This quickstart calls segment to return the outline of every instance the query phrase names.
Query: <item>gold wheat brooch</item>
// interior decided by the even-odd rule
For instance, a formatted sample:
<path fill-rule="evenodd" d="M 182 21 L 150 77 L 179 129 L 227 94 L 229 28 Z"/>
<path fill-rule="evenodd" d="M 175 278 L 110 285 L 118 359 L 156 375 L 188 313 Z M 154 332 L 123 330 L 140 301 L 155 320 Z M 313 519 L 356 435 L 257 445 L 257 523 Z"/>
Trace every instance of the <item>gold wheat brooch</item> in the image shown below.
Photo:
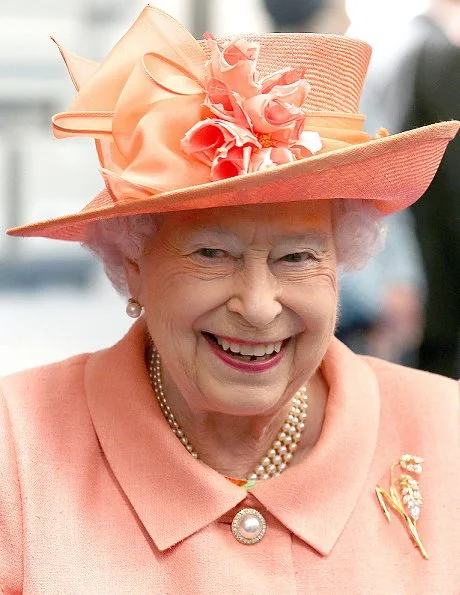
<path fill-rule="evenodd" d="M 421 541 L 418 533 L 416 524 L 420 517 L 422 502 L 422 498 L 420 490 L 419 482 L 415 477 L 421 475 L 424 460 L 420 457 L 408 454 L 403 454 L 399 460 L 390 467 L 390 486 L 388 492 L 380 486 L 375 487 L 378 500 L 388 522 L 390 522 L 390 517 L 389 506 L 399 515 L 409 534 L 414 544 L 420 551 L 422 556 L 426 559 L 429 559 L 427 553 Z M 396 476 L 398 466 L 401 472 L 397 478 Z"/>

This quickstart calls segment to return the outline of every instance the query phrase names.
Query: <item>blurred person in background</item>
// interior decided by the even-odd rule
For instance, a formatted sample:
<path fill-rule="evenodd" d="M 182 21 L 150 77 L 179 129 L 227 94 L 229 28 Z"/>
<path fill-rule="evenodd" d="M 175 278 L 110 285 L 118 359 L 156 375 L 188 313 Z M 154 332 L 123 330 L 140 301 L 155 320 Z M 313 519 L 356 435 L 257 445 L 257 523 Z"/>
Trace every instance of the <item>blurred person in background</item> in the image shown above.
<path fill-rule="evenodd" d="M 425 315 L 426 321 L 419 356 L 419 368 L 455 378 L 460 378 L 460 160 L 460 144 L 457 139 L 446 155 L 446 160 L 419 205 L 413 207 L 418 237 L 422 249 L 428 284 L 428 296 Z M 420 54 L 414 83 L 414 109 L 407 113 L 403 125 L 404 129 L 451 118 L 460 118 L 460 47 L 452 44 L 447 38 L 437 40 L 430 36 Z M 457 24 L 460 30 L 460 19 Z"/>
<path fill-rule="evenodd" d="M 311 32 L 337 34 L 341 34 L 345 32 L 349 25 L 349 21 L 347 13 L 345 9 L 344 0 L 263 0 L 264 5 L 272 20 L 274 31 L 283 32 Z"/>
<path fill-rule="evenodd" d="M 431 0 L 428 10 L 413 20 L 402 38 L 398 40 L 388 54 L 378 56 L 370 71 L 363 95 L 363 104 L 376 106 L 385 127 L 394 132 L 460 116 L 460 2 L 456 0 Z M 427 283 L 427 297 L 425 309 L 425 324 L 418 358 L 419 368 L 457 378 L 460 374 L 460 140 L 456 139 L 449 148 L 442 165 L 423 198 L 411 210 L 415 220 L 417 235 L 422 251 Z"/>
<path fill-rule="evenodd" d="M 55 136 L 94 138 L 106 187 L 80 211 L 8 230 L 11 235 L 81 242 L 100 257 L 114 286 L 126 297 L 126 313 L 137 322 L 115 346 L 3 378 L 0 389 L 0 590 L 5 594 L 224 593 L 405 593 L 454 595 L 460 583 L 460 487 L 458 481 L 460 428 L 451 421 L 458 416 L 458 384 L 452 380 L 355 354 L 334 337 L 338 305 L 337 270 L 367 261 L 382 234 L 382 217 L 410 206 L 424 192 L 460 122 L 449 121 L 398 134 L 370 137 L 357 110 L 371 51 L 367 43 L 340 36 L 305 34 L 257 35 L 197 41 L 178 21 L 149 5 L 100 65 L 60 48 L 78 92 L 70 110 L 53 116 Z"/>
<path fill-rule="evenodd" d="M 416 351 L 419 345 L 423 323 L 423 303 L 425 295 L 425 281 L 419 246 L 415 236 L 412 218 L 408 212 L 394 214 L 387 218 L 387 235 L 385 247 L 363 269 L 343 272 L 340 279 L 340 314 L 336 335 L 355 351 L 410 365 L 417 364 Z M 272 18 L 274 29 L 278 31 L 305 31 L 344 34 L 348 27 L 349 21 L 344 0 L 264 0 L 264 5 Z M 372 134 L 384 125 L 385 114 L 381 114 L 379 101 L 368 100 L 369 94 L 365 84 L 361 109 L 367 115 L 366 130 Z"/>

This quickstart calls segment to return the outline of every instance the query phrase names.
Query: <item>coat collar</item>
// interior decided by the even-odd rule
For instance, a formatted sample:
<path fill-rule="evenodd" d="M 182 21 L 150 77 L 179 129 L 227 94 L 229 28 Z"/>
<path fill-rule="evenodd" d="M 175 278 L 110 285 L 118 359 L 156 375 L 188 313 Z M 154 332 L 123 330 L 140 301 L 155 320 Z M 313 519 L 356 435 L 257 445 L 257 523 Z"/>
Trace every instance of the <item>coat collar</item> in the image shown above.
<path fill-rule="evenodd" d="M 234 485 L 218 473 L 190 456 L 170 430 L 153 396 L 144 361 L 145 329 L 140 320 L 115 347 L 90 355 L 85 374 L 85 390 L 94 426 L 103 451 L 114 474 L 140 520 L 159 550 L 163 551 L 217 520 L 245 499 L 247 491 Z M 379 418 L 379 395 L 376 378 L 367 364 L 334 338 L 323 362 L 322 369 L 330 390 L 323 429 L 319 440 L 307 459 L 276 478 L 258 484 L 250 491 L 271 513 L 293 533 L 325 556 L 331 551 L 352 512 L 363 489 L 375 449 Z"/>

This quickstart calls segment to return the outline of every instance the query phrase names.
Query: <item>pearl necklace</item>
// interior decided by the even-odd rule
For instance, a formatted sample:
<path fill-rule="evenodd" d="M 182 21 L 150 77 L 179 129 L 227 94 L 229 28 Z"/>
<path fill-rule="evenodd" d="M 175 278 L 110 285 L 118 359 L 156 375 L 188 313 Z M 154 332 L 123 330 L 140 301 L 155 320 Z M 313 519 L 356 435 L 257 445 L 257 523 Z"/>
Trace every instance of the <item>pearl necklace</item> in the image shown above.
<path fill-rule="evenodd" d="M 285 470 L 292 460 L 294 453 L 297 449 L 302 433 L 305 427 L 305 420 L 307 416 L 308 398 L 305 387 L 301 387 L 296 393 L 292 400 L 292 404 L 288 415 L 279 433 L 248 479 L 253 480 L 268 479 L 278 475 Z M 163 390 L 161 371 L 161 360 L 158 352 L 153 346 L 149 366 L 149 374 L 150 382 L 162 412 L 173 432 L 187 450 L 196 460 L 200 457 L 184 433 L 171 410 Z"/>

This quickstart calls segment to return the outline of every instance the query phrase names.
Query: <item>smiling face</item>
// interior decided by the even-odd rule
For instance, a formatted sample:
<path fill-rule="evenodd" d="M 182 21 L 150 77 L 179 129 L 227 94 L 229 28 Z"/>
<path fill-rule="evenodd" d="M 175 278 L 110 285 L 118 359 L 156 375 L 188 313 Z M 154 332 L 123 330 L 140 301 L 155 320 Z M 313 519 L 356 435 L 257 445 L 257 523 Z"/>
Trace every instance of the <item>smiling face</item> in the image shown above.
<path fill-rule="evenodd" d="M 235 415 L 269 415 L 285 405 L 297 389 L 315 374 L 333 335 L 337 306 L 336 261 L 332 233 L 330 201 L 271 205 L 256 205 L 173 213 L 164 217 L 158 230 L 138 263 L 127 263 L 127 275 L 131 293 L 144 307 L 147 326 L 162 358 L 164 383 L 167 393 L 179 393 L 190 409 Z"/>

